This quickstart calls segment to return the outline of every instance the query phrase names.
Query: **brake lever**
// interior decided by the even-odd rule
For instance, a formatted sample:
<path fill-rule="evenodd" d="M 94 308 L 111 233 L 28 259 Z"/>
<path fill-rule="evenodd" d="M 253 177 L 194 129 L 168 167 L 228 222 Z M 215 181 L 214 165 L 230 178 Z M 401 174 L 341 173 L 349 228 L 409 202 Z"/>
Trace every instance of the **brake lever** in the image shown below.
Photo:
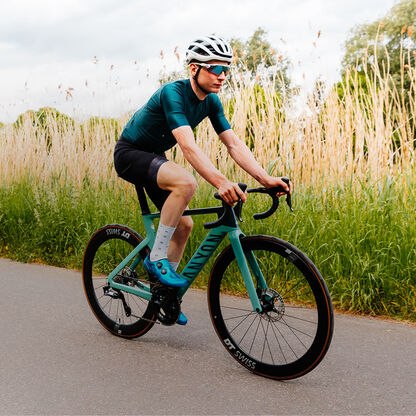
<path fill-rule="evenodd" d="M 289 207 L 291 212 L 295 212 L 294 211 L 292 207 L 291 193 L 287 193 L 286 200 L 286 202 Z M 286 177 L 281 177 L 282 181 L 286 183 L 289 187 L 290 179 Z"/>
<path fill-rule="evenodd" d="M 240 198 L 235 207 L 234 208 L 234 212 L 236 216 L 236 217 L 240 222 L 244 221 L 242 219 L 242 210 L 243 202 Z M 238 183 L 239 186 L 242 191 L 245 192 L 248 186 L 247 184 L 243 183 Z"/>

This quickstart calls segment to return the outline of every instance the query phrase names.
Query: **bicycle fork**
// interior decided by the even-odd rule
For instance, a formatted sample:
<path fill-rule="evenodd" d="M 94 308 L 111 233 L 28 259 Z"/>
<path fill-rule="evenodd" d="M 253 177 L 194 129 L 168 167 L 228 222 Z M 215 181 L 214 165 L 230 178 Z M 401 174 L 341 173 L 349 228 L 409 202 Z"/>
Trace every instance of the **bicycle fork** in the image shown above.
<path fill-rule="evenodd" d="M 229 233 L 230 242 L 236 257 L 237 263 L 242 274 L 249 297 L 254 311 L 258 313 L 262 313 L 262 307 L 260 303 L 258 295 L 250 270 L 251 269 L 255 277 L 259 290 L 267 289 L 267 285 L 256 259 L 252 251 L 245 253 L 244 252 L 239 238 L 245 235 L 238 229 Z"/>

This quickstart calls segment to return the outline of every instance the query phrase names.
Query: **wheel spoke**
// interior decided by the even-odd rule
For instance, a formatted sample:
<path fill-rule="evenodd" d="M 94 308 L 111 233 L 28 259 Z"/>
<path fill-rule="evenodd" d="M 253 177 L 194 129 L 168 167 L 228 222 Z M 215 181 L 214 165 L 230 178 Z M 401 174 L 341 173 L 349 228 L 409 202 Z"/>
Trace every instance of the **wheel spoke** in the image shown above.
<path fill-rule="evenodd" d="M 261 319 L 258 315 L 257 315 L 259 319 L 259 322 L 256 329 L 255 334 L 254 334 L 252 343 L 250 347 L 249 353 L 250 355 L 255 341 L 256 340 L 256 336 L 260 325 Z"/>
<path fill-rule="evenodd" d="M 315 325 L 319 324 L 317 322 L 302 318 L 291 315 L 289 315 L 285 313 L 285 317 L 288 318 L 299 320 L 303 322 L 304 322 L 310 323 Z"/>
<path fill-rule="evenodd" d="M 249 312 L 251 313 L 247 313 L 243 315 L 239 315 L 230 317 L 224 318 L 224 321 L 226 321 L 240 318 L 245 317 L 245 319 L 249 316 L 253 314 L 257 314 L 254 312 Z"/>
<path fill-rule="evenodd" d="M 94 286 L 96 291 L 99 289 L 100 289 L 106 286 L 108 283 L 106 280 L 102 285 L 98 286 Z"/>
<path fill-rule="evenodd" d="M 283 350 L 278 337 L 277 337 L 274 326 L 273 324 L 271 327 L 274 334 L 280 350 L 284 359 L 286 364 L 288 363 L 287 359 L 286 358 Z M 279 334 L 280 332 L 277 327 L 276 329 L 279 331 Z"/>
<path fill-rule="evenodd" d="M 267 324 L 266 331 L 264 331 L 264 326 L 262 322 L 262 325 L 261 323 L 264 334 L 264 340 L 262 352 L 261 356 L 261 360 L 263 360 L 263 356 L 266 343 L 272 360 L 272 363 L 275 364 L 274 362 L 273 355 L 271 351 L 270 346 L 268 340 L 268 336 L 267 336 L 270 323 L 270 321 L 267 321 Z"/>
<path fill-rule="evenodd" d="M 308 337 L 312 338 L 315 336 L 310 334 L 309 334 L 294 327 L 290 325 L 283 319 L 281 320 L 290 331 L 297 337 L 295 331 Z"/>
<path fill-rule="evenodd" d="M 281 337 L 281 338 L 289 348 L 292 352 L 293 354 L 296 358 L 297 359 L 299 358 L 295 351 L 293 349 L 291 345 L 286 338 L 282 333 L 276 324 L 277 323 L 274 323 L 274 327 L 276 328 L 279 333 Z"/>
<path fill-rule="evenodd" d="M 239 344 L 240 344 L 244 341 L 243 340 L 250 329 L 255 320 L 256 320 L 257 314 L 256 315 L 255 313 L 254 318 L 244 334 L 240 340 Z"/>
<path fill-rule="evenodd" d="M 245 315 L 244 319 L 241 320 L 234 328 L 230 330 L 230 334 L 232 334 L 236 328 L 237 329 L 243 322 L 245 322 L 246 319 L 254 313 L 249 313 L 251 314 L 243 315 L 244 317 Z M 227 318 L 230 319 L 235 319 L 233 318 Z M 241 315 L 240 317 L 242 317 Z"/>
<path fill-rule="evenodd" d="M 253 312 L 251 308 L 251 310 L 246 308 L 242 309 L 244 308 L 239 308 L 226 306 L 222 306 L 222 309 L 231 309 L 236 310 L 249 312 Z"/>

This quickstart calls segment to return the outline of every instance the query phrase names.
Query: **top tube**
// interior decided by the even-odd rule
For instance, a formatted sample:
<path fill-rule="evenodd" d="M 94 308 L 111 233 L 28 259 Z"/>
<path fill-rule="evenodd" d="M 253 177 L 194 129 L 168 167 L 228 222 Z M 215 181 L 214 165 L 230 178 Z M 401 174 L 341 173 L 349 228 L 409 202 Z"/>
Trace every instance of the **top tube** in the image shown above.
<path fill-rule="evenodd" d="M 210 229 L 218 227 L 222 225 L 233 227 L 237 225 L 236 221 L 237 217 L 241 221 L 241 214 L 243 203 L 241 199 L 240 199 L 235 206 L 230 206 L 215 192 L 214 197 L 222 202 L 222 207 L 213 207 L 184 210 L 183 216 L 204 215 L 214 213 L 218 215 L 218 219 L 215 221 L 205 223 L 203 227 Z M 257 213 L 253 215 L 254 219 L 263 219 L 272 215 L 277 209 L 279 205 L 279 197 L 276 196 L 277 193 L 284 191 L 283 187 L 279 186 L 271 188 L 262 188 L 264 187 L 247 189 L 247 185 L 243 183 L 239 183 L 241 190 L 248 193 L 263 193 L 269 195 L 272 199 L 272 205 L 268 210 L 262 213 Z M 136 185 L 136 189 L 141 209 L 142 216 L 151 216 L 151 218 L 156 218 L 160 217 L 160 213 L 151 213 L 149 207 L 146 195 L 143 187 Z M 289 193 L 287 193 L 286 201 L 292 212 L 291 197 Z M 281 178 L 285 183 L 289 183 L 289 178 Z"/>

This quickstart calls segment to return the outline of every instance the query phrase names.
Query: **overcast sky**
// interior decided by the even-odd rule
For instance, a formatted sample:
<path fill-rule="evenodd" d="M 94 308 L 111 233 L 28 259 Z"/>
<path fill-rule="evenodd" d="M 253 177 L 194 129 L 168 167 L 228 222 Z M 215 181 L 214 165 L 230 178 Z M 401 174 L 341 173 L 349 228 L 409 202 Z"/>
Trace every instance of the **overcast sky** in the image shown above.
<path fill-rule="evenodd" d="M 187 44 L 196 37 L 214 33 L 227 38 L 236 37 L 247 40 L 259 26 L 266 30 L 269 42 L 293 62 L 292 77 L 297 84 L 307 87 L 320 75 L 332 82 L 338 79 L 344 44 L 349 31 L 354 25 L 372 21 L 383 16 L 394 4 L 393 0 L 214 0 L 205 1 L 171 0 L 14 0 L 10 1 L 0 0 L 0 122 L 12 122 L 22 112 L 44 106 L 52 106 L 68 114 L 82 118 L 90 115 L 117 116 L 140 107 L 157 87 L 160 70 L 165 66 L 167 71 L 181 68 Z M 180 57 L 180 62 L 174 54 L 176 46 Z M 164 50 L 163 60 L 159 53 Z"/>

